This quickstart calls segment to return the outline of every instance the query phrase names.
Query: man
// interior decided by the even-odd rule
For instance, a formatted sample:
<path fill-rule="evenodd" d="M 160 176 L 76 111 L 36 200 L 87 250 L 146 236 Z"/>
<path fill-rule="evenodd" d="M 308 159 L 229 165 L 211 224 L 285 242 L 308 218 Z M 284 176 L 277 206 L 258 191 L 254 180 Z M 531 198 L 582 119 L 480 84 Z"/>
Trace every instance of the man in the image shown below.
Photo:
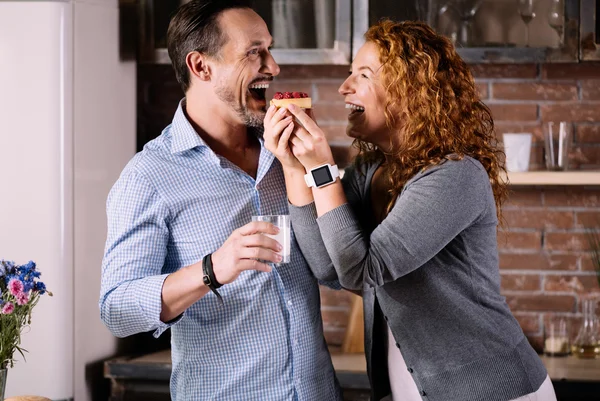
<path fill-rule="evenodd" d="M 272 269 L 266 262 L 280 262 L 278 243 L 261 233 L 275 234 L 275 227 L 265 222 L 251 222 L 251 215 L 288 214 L 282 166 L 265 148 L 260 134 L 266 106 L 265 87 L 280 71 L 269 50 L 272 40 L 264 21 L 242 1 L 224 0 L 196 0 L 182 6 L 172 20 L 168 32 L 168 49 L 177 78 L 185 93 L 171 125 L 132 159 L 111 191 L 107 203 L 108 235 L 103 266 L 100 305 L 102 319 L 115 336 L 122 337 L 153 329 L 156 338 L 168 328 L 172 329 L 172 360 L 171 395 L 173 400 L 308 400 L 340 400 L 339 390 L 322 331 L 318 285 L 293 240 L 291 262 Z"/>

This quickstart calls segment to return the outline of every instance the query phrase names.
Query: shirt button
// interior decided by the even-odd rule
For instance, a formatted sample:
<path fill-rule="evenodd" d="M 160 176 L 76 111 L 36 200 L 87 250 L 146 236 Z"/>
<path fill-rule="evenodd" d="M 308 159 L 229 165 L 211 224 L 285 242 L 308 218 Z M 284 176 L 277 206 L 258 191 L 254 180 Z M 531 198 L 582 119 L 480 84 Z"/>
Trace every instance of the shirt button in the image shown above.
<path fill-rule="evenodd" d="M 412 374 L 414 371 L 412 368 L 408 368 L 408 372 Z"/>
<path fill-rule="evenodd" d="M 387 322 L 389 320 L 387 316 L 384 315 L 384 318 Z"/>
<path fill-rule="evenodd" d="M 426 396 L 427 395 L 425 391 L 423 390 L 422 389 L 421 394 L 422 396 Z"/>
<path fill-rule="evenodd" d="M 395 342 L 397 343 L 395 343 L 396 347 L 400 349 L 400 347 L 399 343 Z"/>
<path fill-rule="evenodd" d="M 290 300 L 287 301 L 288 306 L 292 306 L 292 301 Z"/>

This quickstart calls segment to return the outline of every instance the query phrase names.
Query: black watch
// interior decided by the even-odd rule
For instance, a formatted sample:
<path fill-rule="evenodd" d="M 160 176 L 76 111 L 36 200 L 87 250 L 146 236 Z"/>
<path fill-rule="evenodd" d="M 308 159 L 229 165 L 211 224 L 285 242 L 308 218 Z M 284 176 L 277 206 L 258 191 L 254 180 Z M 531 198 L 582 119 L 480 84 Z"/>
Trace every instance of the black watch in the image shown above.
<path fill-rule="evenodd" d="M 218 298 L 222 305 L 223 304 L 223 300 L 217 289 L 223 286 L 217 281 L 213 271 L 212 260 L 211 258 L 212 254 L 207 254 L 203 259 L 202 263 L 203 273 L 203 282 Z"/>

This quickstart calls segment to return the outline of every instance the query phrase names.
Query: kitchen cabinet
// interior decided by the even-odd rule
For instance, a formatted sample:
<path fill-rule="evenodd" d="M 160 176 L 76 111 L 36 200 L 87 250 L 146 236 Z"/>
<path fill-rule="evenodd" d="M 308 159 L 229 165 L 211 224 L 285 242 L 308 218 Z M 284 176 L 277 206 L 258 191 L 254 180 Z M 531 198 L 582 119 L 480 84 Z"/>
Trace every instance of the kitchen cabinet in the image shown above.
<path fill-rule="evenodd" d="M 370 26 L 382 18 L 387 17 L 397 20 L 412 20 L 416 19 L 424 21 L 452 40 L 462 58 L 469 63 L 531 63 L 554 62 L 576 62 L 579 58 L 579 30 L 581 13 L 580 0 L 533 0 L 533 8 L 529 14 L 521 13 L 516 0 L 354 0 L 353 41 L 353 54 L 364 42 L 362 35 Z M 553 20 L 549 18 L 551 11 L 555 14 Z M 528 24 L 523 23 L 528 16 L 530 20 Z M 585 4 L 586 11 L 590 8 L 590 4 Z M 554 29 L 549 23 L 553 21 Z"/>
<path fill-rule="evenodd" d="M 385 17 L 397 20 L 423 20 L 453 41 L 462 57 L 469 63 L 537 63 L 600 60 L 600 0 L 533 0 L 534 5 L 531 16 L 520 12 L 517 0 L 254 0 L 254 8 L 265 20 L 274 38 L 273 55 L 279 64 L 348 64 L 364 42 L 364 34 L 370 25 Z M 181 3 L 190 0 L 138 0 L 138 60 L 143 63 L 170 64 L 166 46 L 166 33 L 170 18 Z M 134 0 L 120 0 L 122 4 Z M 555 19 L 549 18 L 553 11 Z"/>
<path fill-rule="evenodd" d="M 345 65 L 350 63 L 351 12 L 351 0 L 254 0 L 254 8 L 266 22 L 274 40 L 272 54 L 279 64 L 341 64 Z M 189 0 L 139 0 L 139 61 L 143 63 L 169 64 L 170 61 L 166 47 L 166 33 L 170 19 L 180 4 Z"/>

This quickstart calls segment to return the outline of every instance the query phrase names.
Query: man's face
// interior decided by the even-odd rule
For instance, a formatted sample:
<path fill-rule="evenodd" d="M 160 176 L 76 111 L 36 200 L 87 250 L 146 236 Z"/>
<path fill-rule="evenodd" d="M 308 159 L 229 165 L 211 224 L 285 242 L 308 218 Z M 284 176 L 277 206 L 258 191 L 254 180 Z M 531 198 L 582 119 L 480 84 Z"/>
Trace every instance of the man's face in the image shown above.
<path fill-rule="evenodd" d="M 215 93 L 222 102 L 229 107 L 240 122 L 251 127 L 262 127 L 266 109 L 265 92 L 274 76 L 278 75 L 280 70 L 270 53 L 269 48 L 272 43 L 272 38 L 265 23 L 260 16 L 250 9 L 233 9 L 223 12 L 219 18 L 220 27 L 227 40 L 220 53 L 220 59 L 215 60 L 213 71 Z"/>

